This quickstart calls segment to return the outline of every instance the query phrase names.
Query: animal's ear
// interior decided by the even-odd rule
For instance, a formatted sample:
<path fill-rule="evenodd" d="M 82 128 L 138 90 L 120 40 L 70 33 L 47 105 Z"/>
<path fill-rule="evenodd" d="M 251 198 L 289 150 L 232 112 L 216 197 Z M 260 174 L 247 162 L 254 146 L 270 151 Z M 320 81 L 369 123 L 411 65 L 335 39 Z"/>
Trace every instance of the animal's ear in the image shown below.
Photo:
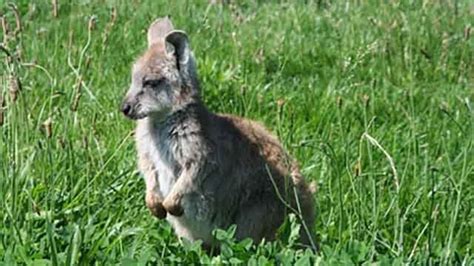
<path fill-rule="evenodd" d="M 170 52 L 174 52 L 174 54 L 179 64 L 178 67 L 180 68 L 185 65 L 186 65 L 189 60 L 191 50 L 190 50 L 188 38 L 185 32 L 177 30 L 176 30 L 167 34 L 165 38 L 167 45 L 171 44 L 173 46 L 166 49 Z"/>
<path fill-rule="evenodd" d="M 173 25 L 171 21 L 168 17 L 162 17 L 164 18 L 159 18 L 154 21 L 149 27 L 147 36 L 148 38 L 148 45 L 149 47 L 156 43 L 161 42 L 163 41 L 168 34 L 169 33 L 174 29 Z"/>
<path fill-rule="evenodd" d="M 186 85 L 192 86 L 196 88 L 197 84 L 197 78 L 195 62 L 193 54 L 190 47 L 188 38 L 187 34 L 183 31 L 176 30 L 171 32 L 165 37 L 166 45 L 171 45 L 173 46 L 167 49 L 169 51 L 174 51 L 174 55 L 177 61 L 179 71 Z"/>

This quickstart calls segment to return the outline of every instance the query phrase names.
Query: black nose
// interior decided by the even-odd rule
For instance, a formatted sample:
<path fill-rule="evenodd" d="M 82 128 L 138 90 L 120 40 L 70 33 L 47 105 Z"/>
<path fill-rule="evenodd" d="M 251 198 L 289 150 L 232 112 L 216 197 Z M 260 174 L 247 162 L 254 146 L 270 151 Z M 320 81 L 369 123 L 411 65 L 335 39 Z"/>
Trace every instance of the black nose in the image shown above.
<path fill-rule="evenodd" d="M 131 110 L 131 105 L 127 103 L 123 103 L 121 109 L 122 113 L 127 116 L 130 114 Z"/>

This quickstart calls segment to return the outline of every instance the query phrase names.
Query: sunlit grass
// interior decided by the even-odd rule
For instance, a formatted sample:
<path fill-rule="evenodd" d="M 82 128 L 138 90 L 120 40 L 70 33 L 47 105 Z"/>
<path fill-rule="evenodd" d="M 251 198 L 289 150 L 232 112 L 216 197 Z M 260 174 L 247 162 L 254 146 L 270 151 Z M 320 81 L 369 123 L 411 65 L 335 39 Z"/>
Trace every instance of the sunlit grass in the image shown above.
<path fill-rule="evenodd" d="M 1 35 L 5 51 L 1 51 L 1 94 L 3 101 L 0 146 L 0 256 L 7 264 L 14 262 L 65 264 L 143 263 L 151 261 L 167 264 L 246 262 L 264 264 L 318 261 L 333 263 L 385 262 L 465 264 L 473 263 L 474 115 L 472 5 L 467 1 L 401 1 L 389 4 L 365 0 L 331 5 L 325 1 L 290 1 L 277 4 L 255 1 L 237 1 L 233 4 L 209 5 L 207 1 L 79 1 L 59 3 L 58 16 L 53 16 L 51 1 L 22 1 L 16 1 L 21 28 L 16 27 L 14 5 L 1 4 L 0 9 L 9 31 Z M 200 72 L 203 98 L 211 110 L 241 115 L 264 122 L 300 162 L 307 179 L 318 181 L 318 192 L 315 198 L 318 217 L 316 226 L 321 249 L 319 256 L 295 250 L 283 235 L 282 241 L 254 246 L 232 242 L 231 232 L 217 232 L 223 246 L 221 254 L 209 258 L 198 246 L 177 240 L 166 222 L 153 219 L 144 205 L 144 185 L 136 170 L 135 150 L 131 132 L 134 125 L 117 111 L 129 83 L 131 64 L 146 46 L 145 31 L 152 19 L 170 14 L 175 25 L 189 33 Z"/>

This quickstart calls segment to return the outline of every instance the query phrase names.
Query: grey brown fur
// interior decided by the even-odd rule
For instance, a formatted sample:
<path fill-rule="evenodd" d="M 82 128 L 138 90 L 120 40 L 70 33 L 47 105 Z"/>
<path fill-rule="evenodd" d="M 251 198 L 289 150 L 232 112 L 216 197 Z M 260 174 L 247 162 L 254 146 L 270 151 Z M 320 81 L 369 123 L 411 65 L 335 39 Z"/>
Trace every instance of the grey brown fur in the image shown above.
<path fill-rule="evenodd" d="M 236 238 L 241 239 L 249 237 L 256 241 L 274 239 L 277 228 L 281 225 L 289 211 L 276 192 L 295 209 L 298 209 L 292 188 L 296 189 L 302 217 L 311 234 L 314 223 L 314 211 L 312 190 L 305 182 L 296 163 L 285 151 L 277 139 L 257 122 L 236 116 L 214 114 L 205 107 L 199 96 L 199 87 L 195 64 L 186 34 L 181 31 L 176 31 L 168 17 L 154 21 L 148 31 L 148 49 L 133 65 L 132 83 L 121 108 L 124 114 L 138 122 L 135 134 L 139 169 L 146 179 L 146 205 L 156 217 L 168 219 L 178 236 L 193 240 L 201 239 L 208 248 L 214 244 L 212 229 L 225 228 L 233 224 L 237 225 Z M 303 230 L 301 235 L 302 243 L 310 244 L 308 234 Z"/>

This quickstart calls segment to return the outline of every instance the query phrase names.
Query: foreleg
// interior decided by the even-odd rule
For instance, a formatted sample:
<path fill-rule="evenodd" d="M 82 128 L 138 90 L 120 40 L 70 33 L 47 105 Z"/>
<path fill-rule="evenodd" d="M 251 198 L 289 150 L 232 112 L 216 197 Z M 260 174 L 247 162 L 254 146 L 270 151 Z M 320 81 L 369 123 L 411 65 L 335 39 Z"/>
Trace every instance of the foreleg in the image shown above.
<path fill-rule="evenodd" d="M 141 155 L 143 156 L 139 156 L 138 168 L 143 175 L 145 180 L 146 188 L 146 194 L 145 199 L 146 205 L 153 215 L 158 218 L 162 219 L 166 217 L 166 211 L 162 204 L 163 200 L 162 196 L 159 189 L 158 174 L 152 162 L 146 155 Z"/>

